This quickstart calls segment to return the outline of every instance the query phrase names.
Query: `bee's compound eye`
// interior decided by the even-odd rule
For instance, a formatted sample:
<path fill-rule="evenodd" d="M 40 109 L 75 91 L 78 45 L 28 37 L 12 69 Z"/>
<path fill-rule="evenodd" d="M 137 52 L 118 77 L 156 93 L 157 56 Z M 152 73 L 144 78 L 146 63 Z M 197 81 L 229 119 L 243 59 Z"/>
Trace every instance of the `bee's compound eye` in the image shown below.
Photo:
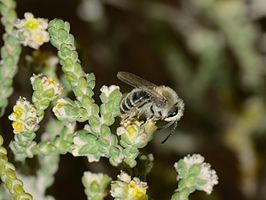
<path fill-rule="evenodd" d="M 177 115 L 177 111 L 178 112 L 176 108 L 172 110 L 168 113 L 167 118 L 171 118 Z"/>

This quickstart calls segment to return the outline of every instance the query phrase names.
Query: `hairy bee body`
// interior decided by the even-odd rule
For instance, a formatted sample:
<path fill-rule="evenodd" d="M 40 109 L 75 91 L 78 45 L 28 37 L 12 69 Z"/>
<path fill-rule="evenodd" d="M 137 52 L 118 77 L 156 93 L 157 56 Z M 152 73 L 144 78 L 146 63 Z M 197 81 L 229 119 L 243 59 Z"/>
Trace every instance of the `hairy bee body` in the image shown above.
<path fill-rule="evenodd" d="M 125 72 L 118 72 L 118 78 L 123 81 L 134 87 L 134 89 L 123 97 L 121 101 L 120 107 L 123 119 L 126 119 L 136 117 L 138 118 L 142 116 L 146 119 L 152 119 L 156 121 L 161 120 L 168 122 L 174 122 L 178 120 L 182 116 L 184 108 L 183 101 L 180 99 L 175 91 L 169 87 L 165 86 L 158 86 L 139 77 L 133 74 Z"/>
<path fill-rule="evenodd" d="M 122 115 L 122 123 L 128 119 L 138 118 L 143 117 L 146 121 L 150 120 L 157 121 L 161 120 L 167 122 L 166 128 L 174 123 L 176 128 L 177 121 L 182 117 L 184 109 L 184 104 L 182 99 L 180 99 L 175 91 L 169 87 L 165 86 L 158 86 L 135 75 L 127 72 L 119 72 L 117 76 L 121 80 L 126 83 L 134 87 L 134 89 L 123 97 L 120 104 L 120 108 Z M 173 130 L 169 135 L 163 142 L 171 135 Z"/>
<path fill-rule="evenodd" d="M 134 89 L 123 97 L 120 104 L 120 109 L 124 119 L 136 117 L 139 118 L 141 117 L 145 119 L 152 119 L 156 121 L 163 120 L 169 122 L 179 119 L 182 115 L 183 109 L 178 110 L 178 99 L 176 94 L 171 88 L 164 86 L 159 86 L 153 89 L 160 94 L 164 95 L 167 99 L 165 103 L 158 101 L 146 91 L 145 88 L 136 88 Z"/>
<path fill-rule="evenodd" d="M 122 100 L 121 101 L 120 107 L 122 114 L 126 114 L 126 113 L 134 111 L 137 112 L 143 108 L 141 107 L 148 105 L 146 104 L 151 102 L 151 100 L 148 94 L 144 91 L 142 89 L 136 88 L 137 89 L 133 89 L 130 93 L 126 94 Z"/>

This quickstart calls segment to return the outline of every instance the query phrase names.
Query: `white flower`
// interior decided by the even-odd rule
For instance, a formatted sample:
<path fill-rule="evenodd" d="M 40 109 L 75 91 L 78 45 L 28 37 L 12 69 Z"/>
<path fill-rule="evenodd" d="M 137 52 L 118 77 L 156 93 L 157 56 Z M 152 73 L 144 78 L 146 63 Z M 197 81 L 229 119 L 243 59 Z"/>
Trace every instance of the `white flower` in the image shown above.
<path fill-rule="evenodd" d="M 126 173 L 122 171 L 121 172 L 117 177 L 119 180 L 125 182 L 125 183 L 129 183 L 131 179 L 131 177 Z"/>
<path fill-rule="evenodd" d="M 189 169 L 192 165 L 196 164 L 200 164 L 204 162 L 204 157 L 199 154 L 195 154 L 191 155 L 193 156 L 189 155 L 184 158 L 184 161 L 187 165 Z"/>
<path fill-rule="evenodd" d="M 41 18 L 34 18 L 33 14 L 31 13 L 25 13 L 24 15 L 25 19 L 19 20 L 21 19 L 17 19 L 14 25 L 17 29 L 17 36 L 20 40 L 23 45 L 25 46 L 29 46 L 35 49 L 37 49 L 44 43 L 49 41 L 49 35 L 47 31 L 46 30 L 48 27 L 48 20 Z"/>
<path fill-rule="evenodd" d="M 76 156 L 80 156 L 79 152 L 80 148 L 81 147 L 87 143 L 84 141 L 79 137 L 74 137 L 73 140 L 73 145 L 74 143 L 72 151 L 72 155 L 78 157 Z"/>
<path fill-rule="evenodd" d="M 100 173 L 92 173 L 88 171 L 86 172 L 84 172 L 84 174 L 82 178 L 82 182 L 85 187 L 88 188 L 89 193 L 91 194 L 90 197 L 93 197 L 95 194 L 96 193 L 98 197 L 100 195 L 103 199 L 107 194 L 106 187 L 107 187 L 111 180 L 112 179 L 108 176 L 104 174 Z M 92 185 L 95 185 L 96 183 L 100 190 L 96 192 L 91 190 L 90 189 Z"/>
<path fill-rule="evenodd" d="M 121 171 L 120 175 L 116 176 L 118 177 L 118 180 L 116 181 L 112 181 L 111 186 L 111 191 L 110 191 L 112 198 L 113 196 L 115 200 L 148 200 L 148 196 L 146 193 L 148 187 L 146 182 L 143 182 L 139 180 L 141 179 L 134 177 L 133 179 L 126 173 L 122 171 Z"/>
<path fill-rule="evenodd" d="M 124 124 L 123 122 L 122 126 L 117 128 L 116 134 L 119 136 L 121 136 L 121 140 L 124 141 L 123 145 L 125 148 L 125 145 L 133 145 L 139 148 L 141 148 L 145 146 L 152 138 L 153 137 L 153 133 L 157 128 L 154 122 L 150 120 L 144 123 L 143 121 L 139 121 L 135 119 L 131 120 L 127 120 Z"/>
<path fill-rule="evenodd" d="M 69 102 L 68 102 L 63 98 L 61 98 L 57 100 L 56 105 L 52 108 L 54 109 L 52 109 L 57 118 L 65 117 L 66 115 L 66 113 L 65 106 L 69 104 Z"/>
<path fill-rule="evenodd" d="M 205 191 L 207 194 L 211 194 L 214 185 L 218 184 L 218 177 L 215 170 L 213 170 L 209 167 L 212 167 L 207 163 L 202 163 L 202 168 L 199 176 L 197 177 L 201 179 L 206 180 L 206 183 L 203 185 L 197 187 L 198 191 L 199 190 Z"/>
<path fill-rule="evenodd" d="M 32 74 L 34 75 L 30 78 L 32 86 L 34 84 L 35 80 L 40 78 L 41 80 L 41 81 L 43 88 L 44 92 L 46 90 L 53 89 L 54 91 L 54 95 L 56 96 L 62 94 L 63 89 L 60 85 L 59 83 L 58 83 L 54 80 L 42 74 L 37 74 L 39 75 Z"/>
<path fill-rule="evenodd" d="M 204 181 L 200 184 L 196 184 L 196 189 L 199 190 L 204 191 L 208 194 L 210 194 L 212 192 L 213 188 L 214 185 L 218 184 L 218 177 L 215 170 L 212 170 L 210 164 L 204 162 L 204 157 L 199 154 L 193 154 L 192 156 L 190 155 L 186 156 L 182 161 L 184 162 L 186 170 L 188 173 L 192 166 L 196 165 L 200 165 L 200 173 L 195 177 L 198 179 Z M 179 169 L 179 168 L 183 167 L 179 165 L 179 162 L 176 162 L 174 165 L 175 168 L 178 173 Z M 180 175 L 180 173 L 177 178 L 178 180 L 187 178 L 183 175 Z M 190 174 L 186 174 L 187 177 Z"/>
<path fill-rule="evenodd" d="M 119 137 L 120 136 L 125 133 L 126 133 L 126 131 L 125 127 L 121 127 L 123 126 L 119 127 L 118 127 L 116 131 L 116 133 Z"/>
<path fill-rule="evenodd" d="M 108 87 L 104 85 L 105 86 L 101 86 L 103 87 L 99 90 L 107 97 L 109 97 L 109 96 L 114 90 L 119 89 L 119 87 L 115 85 L 112 85 Z"/>
<path fill-rule="evenodd" d="M 83 182 L 85 185 L 89 185 L 93 183 L 94 182 L 99 183 L 97 184 L 101 184 L 102 180 L 108 177 L 108 176 L 101 173 L 92 173 L 88 171 L 86 173 L 85 171 L 83 177 Z M 110 178 L 107 179 L 110 180 Z"/>
<path fill-rule="evenodd" d="M 9 117 L 10 120 L 13 121 L 12 125 L 15 134 L 21 133 L 27 131 L 35 131 L 38 126 L 38 122 L 37 112 L 34 106 L 28 101 L 24 98 L 20 97 L 17 101 L 15 106 L 13 107 L 13 111 L 11 115 Z"/>

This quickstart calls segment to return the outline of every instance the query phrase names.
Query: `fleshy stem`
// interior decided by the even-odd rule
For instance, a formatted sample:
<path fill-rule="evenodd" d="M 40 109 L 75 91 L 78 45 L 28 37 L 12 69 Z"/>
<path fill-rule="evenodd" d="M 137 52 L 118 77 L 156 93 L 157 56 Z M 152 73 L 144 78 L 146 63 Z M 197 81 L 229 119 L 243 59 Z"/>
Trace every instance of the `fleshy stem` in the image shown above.
<path fill-rule="evenodd" d="M 49 155 L 54 153 L 61 154 L 65 154 L 72 151 L 71 147 L 73 140 L 73 135 L 75 127 L 75 123 L 67 123 L 63 129 L 59 132 L 58 131 L 59 135 L 58 135 L 49 141 L 42 141 L 35 145 L 31 150 L 32 154 L 35 155 L 39 155 L 44 156 Z M 47 134 L 51 134 L 49 133 L 44 133 Z"/>
<path fill-rule="evenodd" d="M 74 39 L 73 35 L 69 33 L 70 29 L 70 24 L 59 19 L 55 19 L 49 22 L 48 32 L 51 38 L 50 39 L 51 44 L 57 48 L 58 50 L 59 63 L 62 65 L 62 69 L 65 75 L 66 75 L 66 79 L 70 84 L 75 95 L 77 99 L 87 111 L 90 114 L 97 113 L 99 110 L 97 105 L 92 102 L 93 91 L 92 91 L 95 85 L 95 78 L 94 74 L 85 74 L 81 66 L 77 51 L 74 43 Z"/>
<path fill-rule="evenodd" d="M 3 182 L 8 189 L 11 194 L 12 194 L 14 199 L 17 200 L 32 200 L 32 196 L 30 194 L 26 193 L 24 189 L 23 188 L 23 182 L 17 178 L 14 165 L 8 162 L 7 152 L 5 148 L 1 145 L 3 145 L 3 139 L 1 135 L 0 136 L 0 174 L 2 182 Z"/>
<path fill-rule="evenodd" d="M 111 86 L 109 87 L 103 86 L 102 90 L 101 88 L 102 93 L 100 97 L 102 101 L 102 105 L 100 107 L 101 112 L 101 116 L 97 115 L 91 116 L 89 120 L 89 124 L 84 128 L 87 130 L 80 131 L 76 134 L 73 140 L 74 143 L 72 155 L 77 156 L 87 156 L 89 161 L 89 162 L 98 161 L 102 157 L 107 157 L 112 165 L 116 166 L 122 162 L 124 156 L 122 154 L 122 147 L 118 145 L 118 140 L 117 136 L 111 133 L 109 126 L 114 123 L 114 118 L 119 112 L 119 103 L 121 98 L 121 94 L 117 86 Z"/>
<path fill-rule="evenodd" d="M 37 135 L 33 132 L 25 132 L 25 133 L 17 135 L 15 135 L 14 140 L 9 145 L 15 156 L 15 159 L 18 161 L 24 161 L 26 157 L 31 158 L 33 157 L 33 152 L 32 154 L 31 149 L 35 144 L 35 142 L 33 141 L 36 136 Z"/>
<path fill-rule="evenodd" d="M 55 19 L 50 21 L 48 29 L 51 44 L 55 46 L 58 50 L 59 63 L 62 65 L 62 69 L 65 75 L 66 79 L 69 83 L 76 97 L 77 101 L 73 101 L 66 98 L 59 99 L 53 110 L 58 119 L 62 120 L 83 122 L 88 120 L 89 124 L 87 131 L 80 131 L 76 133 L 76 138 L 74 138 L 74 150 L 73 154 L 76 156 L 88 156 L 89 161 L 97 161 L 102 156 L 108 157 L 113 165 L 117 165 L 122 161 L 121 157 L 121 147 L 117 145 L 118 141 L 116 136 L 112 134 L 109 126 L 114 123 L 114 119 L 119 113 L 119 103 L 122 95 L 121 94 L 118 87 L 114 86 L 109 88 L 105 86 L 103 89 L 107 94 L 102 93 L 101 98 L 103 104 L 100 107 L 94 103 L 93 94 L 93 89 L 95 85 L 95 78 L 94 74 L 86 74 L 82 69 L 74 43 L 74 38 L 72 34 L 70 34 L 70 27 L 69 23 L 59 19 Z"/>
<path fill-rule="evenodd" d="M 99 112 L 99 108 L 92 98 L 93 94 L 93 89 L 95 85 L 95 77 L 93 73 L 87 74 L 82 69 L 76 48 L 74 44 L 74 39 L 73 35 L 69 33 L 70 29 L 69 23 L 59 19 L 55 19 L 49 22 L 48 30 L 50 37 L 50 43 L 58 49 L 59 62 L 62 66 L 62 69 L 65 75 L 65 79 L 67 80 L 71 87 L 77 99 L 78 100 L 73 102 L 65 98 L 61 100 L 59 107 L 61 108 L 67 106 L 68 114 L 65 116 L 69 118 L 63 118 L 55 113 L 58 119 L 70 121 L 77 121 L 82 122 L 86 121 L 93 115 L 97 115 Z"/>
<path fill-rule="evenodd" d="M 31 150 L 34 154 L 38 155 L 39 163 L 40 167 L 36 173 L 36 176 L 28 176 L 20 175 L 21 178 L 25 184 L 25 186 L 32 195 L 34 199 L 43 200 L 54 200 L 54 197 L 46 194 L 46 190 L 53 184 L 54 180 L 54 176 L 59 167 L 60 156 L 58 152 L 63 147 L 60 144 L 64 143 L 64 140 L 61 138 L 65 138 L 65 135 L 73 133 L 74 128 L 74 124 L 66 124 L 62 122 L 55 119 L 51 118 L 46 126 L 45 132 L 43 133 L 41 138 L 41 142 L 34 146 Z M 50 144 L 55 143 L 61 147 L 52 147 L 52 151 Z M 50 142 L 52 141 L 59 141 L 57 142 Z"/>
<path fill-rule="evenodd" d="M 33 157 L 33 153 L 32 148 L 37 145 L 34 140 L 36 136 L 35 131 L 38 131 L 40 121 L 44 118 L 44 112 L 52 101 L 56 99 L 62 92 L 62 88 L 52 79 L 47 78 L 46 76 L 40 75 L 34 75 L 31 79 L 32 84 L 34 92 L 33 91 L 32 101 L 34 105 L 31 105 L 26 99 L 20 98 L 17 102 L 13 109 L 13 113 L 10 115 L 10 119 L 14 121 L 12 125 L 16 134 L 15 137 L 15 141 L 10 142 L 10 146 L 15 155 L 17 160 L 23 161 L 27 157 Z"/>
<path fill-rule="evenodd" d="M 12 94 L 13 90 L 12 85 L 13 81 L 13 77 L 14 77 L 17 71 L 18 66 L 17 66 L 19 58 L 21 52 L 21 48 L 20 44 L 18 40 L 15 36 L 14 26 L 14 22 L 17 18 L 15 10 L 16 5 L 15 1 L 11 0 L 0 0 L 0 11 L 2 16 L 1 21 L 4 27 L 6 32 L 3 36 L 4 45 L 1 49 L 1 55 L 2 61 L 0 69 L 0 80 L 2 80 L 0 86 L 0 117 L 4 114 L 5 107 L 7 106 L 8 102 L 7 98 Z"/>

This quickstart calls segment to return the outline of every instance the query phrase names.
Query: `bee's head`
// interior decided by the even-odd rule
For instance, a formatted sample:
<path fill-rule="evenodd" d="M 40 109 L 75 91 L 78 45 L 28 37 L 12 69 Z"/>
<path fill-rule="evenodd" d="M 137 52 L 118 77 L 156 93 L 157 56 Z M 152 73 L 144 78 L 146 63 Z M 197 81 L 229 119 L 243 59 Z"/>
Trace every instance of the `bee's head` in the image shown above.
<path fill-rule="evenodd" d="M 164 121 L 171 122 L 177 121 L 182 117 L 184 110 L 184 104 L 182 99 L 178 98 L 178 100 L 174 106 L 170 109 L 169 110 L 167 113 L 165 118 Z"/>
<path fill-rule="evenodd" d="M 182 100 L 183 99 L 178 98 L 178 100 L 174 107 L 172 107 L 167 113 L 167 117 L 163 120 L 169 123 L 164 127 L 168 127 L 174 124 L 174 125 L 167 137 L 161 142 L 162 144 L 166 142 L 170 136 L 174 133 L 175 129 L 176 129 L 178 120 L 182 117 L 184 110 L 184 104 Z"/>
<path fill-rule="evenodd" d="M 159 108 L 160 112 L 159 110 L 160 115 L 164 121 L 169 122 L 173 122 L 177 121 L 182 117 L 184 110 L 184 104 L 182 99 L 178 97 L 177 93 L 171 88 L 166 86 L 159 86 L 161 87 L 157 87 L 156 90 L 165 100 L 163 104 L 155 105 Z"/>

